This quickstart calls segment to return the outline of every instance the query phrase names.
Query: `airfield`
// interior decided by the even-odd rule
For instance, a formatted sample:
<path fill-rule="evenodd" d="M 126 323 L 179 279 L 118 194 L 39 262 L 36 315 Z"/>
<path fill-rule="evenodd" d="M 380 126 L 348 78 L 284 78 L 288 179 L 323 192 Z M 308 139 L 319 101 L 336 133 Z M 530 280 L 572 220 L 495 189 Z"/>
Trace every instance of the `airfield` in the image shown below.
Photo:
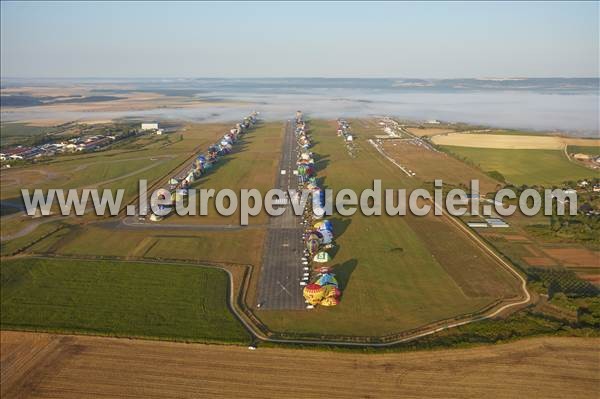
<path fill-rule="evenodd" d="M 249 383 L 243 376 L 256 369 L 269 373 L 269 362 L 283 365 L 299 354 L 316 364 L 326 359 L 334 370 L 362 361 L 359 355 L 318 351 L 306 352 L 268 347 L 287 344 L 401 350 L 459 346 L 468 342 L 489 343 L 564 330 L 577 320 L 577 311 L 566 310 L 545 297 L 550 272 L 569 273 L 569 287 L 596 290 L 599 249 L 584 243 L 556 243 L 532 231 L 531 220 L 518 215 L 507 219 L 508 229 L 474 229 L 467 226 L 470 219 L 447 217 L 336 215 L 330 218 L 336 238 L 329 263 L 342 291 L 338 306 L 308 309 L 303 296 L 303 219 L 292 215 L 289 201 L 285 215 L 273 218 L 263 214 L 251 218 L 248 226 L 239 226 L 239 212 L 229 216 L 182 217 L 174 215 L 155 222 L 135 216 L 99 217 L 87 212 L 84 217 L 25 217 L 19 207 L 19 188 L 127 188 L 124 205 L 135 202 L 138 178 L 148 179 L 149 187 L 164 187 L 172 177 L 186 172 L 192 162 L 232 127 L 231 123 L 187 124 L 168 136 L 141 136 L 121 147 L 100 152 L 59 157 L 49 162 L 1 170 L 2 188 L 2 299 L 0 312 L 3 344 L 11 351 L 1 362 L 8 365 L 18 356 L 23 362 L 3 375 L 3 396 L 26 389 L 39 397 L 68 392 L 76 397 L 99 389 L 122 390 L 121 376 L 153 364 L 140 359 L 123 370 L 105 368 L 125 352 L 156 361 L 169 356 L 164 351 L 190 351 L 179 366 L 205 374 L 193 356 L 215 356 L 215 375 L 230 376 L 232 395 Z M 499 138 L 477 141 L 483 147 L 464 147 L 464 141 L 447 141 L 455 134 L 469 135 L 454 127 L 397 127 L 393 134 L 384 133 L 385 118 L 349 119 L 354 138 L 350 145 L 337 133 L 338 121 L 308 119 L 316 178 L 322 188 L 358 190 L 371 187 L 373 179 L 381 179 L 383 188 L 429 188 L 436 177 L 455 187 L 467 186 L 471 178 L 481 179 L 482 193 L 493 192 L 507 183 L 538 185 L 592 177 L 596 172 L 570 158 L 571 151 L 595 153 L 600 140 L 563 141 L 555 148 L 547 148 L 547 139 L 537 148 L 496 148 Z M 458 388 L 433 360 L 479 364 L 500 357 L 504 361 L 485 365 L 496 380 L 468 380 L 470 392 L 486 392 L 522 372 L 536 376 L 517 385 L 543 398 L 537 379 L 548 382 L 548 374 L 537 367 L 544 362 L 560 362 L 566 356 L 578 356 L 583 371 L 590 372 L 595 341 L 545 338 L 492 347 L 413 354 L 423 360 L 419 367 L 440 379 L 430 395 L 451 395 Z M 230 153 L 222 156 L 209 171 L 190 184 L 195 188 L 257 188 L 263 193 L 272 188 L 297 188 L 296 163 L 298 150 L 292 119 L 278 122 L 259 121 L 235 142 Z M 401 389 L 410 397 L 410 386 L 423 382 L 407 371 L 416 360 L 403 354 L 372 354 L 355 372 L 386 371 L 367 385 L 375 396 L 386 396 Z M 22 387 L 22 374 L 42 364 L 56 364 L 57 374 L 34 374 L 41 379 L 33 388 Z M 86 393 L 76 390 L 77 378 L 88 378 L 95 366 L 103 370 Z M 567 389 L 582 373 L 563 369 L 554 381 Z M 283 389 L 258 376 L 256 390 L 275 394 Z M 568 392 L 581 397 L 594 377 L 582 378 L 584 382 Z M 138 338 L 151 341 L 122 341 L 109 338 L 66 336 L 61 334 Z M 182 397 L 198 389 L 195 381 L 183 380 Z M 232 344 L 226 347 L 157 342 L 158 341 Z M 152 386 L 146 394 L 160 397 L 165 386 Z M 249 365 L 239 367 L 230 365 L 260 353 Z M 348 391 L 356 392 L 350 374 L 346 374 Z M 503 163 L 485 155 L 485 150 L 504 158 Z M 525 364 L 516 360 L 525 356 L 540 360 Z M 87 364 L 77 377 L 69 369 Z M 538 136 L 522 136 L 529 147 Z M 239 345 L 259 346 L 254 354 Z M 543 282 L 532 284 L 532 275 L 541 276 Z M 305 386 L 307 398 L 318 393 Z M 506 180 L 500 180 L 489 171 L 498 171 Z M 280 370 L 301 369 L 296 363 Z M 550 164 L 557 158 L 559 174 Z M 515 393 L 505 386 L 505 398 Z M 312 269 L 308 280 L 318 278 Z M 545 169 L 533 167 L 544 161 Z M 39 357 L 24 354 L 39 351 Z M 538 226 L 548 221 L 535 219 Z"/>
<path fill-rule="evenodd" d="M 332 266 L 344 290 L 342 306 L 331 311 L 325 309 L 305 310 L 299 283 L 302 272 L 300 260 L 301 230 L 298 221 L 285 216 L 268 221 L 263 215 L 253 219 L 248 227 L 235 228 L 237 214 L 229 217 L 170 217 L 158 222 L 126 222 L 86 215 L 83 223 L 77 219 L 53 220 L 47 224 L 56 228 L 54 234 L 41 229 L 6 244 L 36 241 L 22 252 L 43 256 L 78 258 L 90 260 L 130 260 L 184 262 L 250 269 L 247 283 L 239 281 L 234 285 L 247 285 L 243 303 L 268 330 L 278 334 L 341 337 L 367 337 L 396 334 L 423 328 L 432 323 L 463 319 L 484 310 L 524 299 L 519 279 L 508 270 L 479 243 L 444 219 L 411 217 L 395 218 L 387 216 L 372 218 L 358 215 L 348 218 L 333 217 L 337 246 L 334 250 Z M 282 123 L 267 123 L 259 126 L 240 141 L 233 153 L 224 158 L 218 166 L 195 184 L 204 187 L 225 186 L 234 190 L 261 182 L 265 191 L 269 186 L 269 180 L 284 188 L 290 186 L 292 146 L 291 134 Z M 358 156 L 350 157 L 342 140 L 335 135 L 335 123 L 315 120 L 310 129 L 315 141 L 314 152 L 318 154 L 316 171 L 325 187 L 361 189 L 370 185 L 373 178 L 381 178 L 385 187 L 416 187 L 417 179 L 405 177 L 362 138 L 357 142 Z M 172 173 L 178 163 L 184 165 L 199 149 L 214 141 L 223 126 L 186 127 L 183 141 L 170 144 L 174 151 L 161 151 L 162 156 L 172 153 L 174 158 L 165 162 L 165 169 Z M 110 184 L 124 183 L 146 174 L 142 165 L 125 163 L 133 169 L 123 169 L 124 179 Z M 135 152 L 158 157 L 156 142 Z M 442 245 L 427 232 L 433 230 L 453 245 Z M 14 179 L 24 173 L 16 169 L 3 174 L 3 178 Z M 5 194 L 11 199 L 17 194 L 9 189 Z M 166 180 L 150 175 L 149 181 Z M 117 153 L 107 159 L 126 157 Z"/>

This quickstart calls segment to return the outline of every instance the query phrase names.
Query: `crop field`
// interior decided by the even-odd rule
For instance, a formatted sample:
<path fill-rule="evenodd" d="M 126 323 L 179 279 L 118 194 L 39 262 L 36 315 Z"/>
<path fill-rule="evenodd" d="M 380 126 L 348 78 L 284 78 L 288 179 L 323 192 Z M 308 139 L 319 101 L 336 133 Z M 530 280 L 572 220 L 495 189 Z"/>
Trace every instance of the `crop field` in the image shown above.
<path fill-rule="evenodd" d="M 487 172 L 496 171 L 502 174 L 508 182 L 518 185 L 554 185 L 573 180 L 584 178 L 591 178 L 597 176 L 596 172 L 569 161 L 562 150 L 531 150 L 521 149 L 517 150 L 445 146 L 447 150 L 460 158 L 465 159 Z"/>
<path fill-rule="evenodd" d="M 596 146 L 600 146 L 600 140 L 569 138 L 546 135 L 513 135 L 491 134 L 465 133 L 454 133 L 450 134 L 442 135 L 432 137 L 432 141 L 436 144 L 441 145 L 467 147 L 505 149 L 536 149 L 555 150 L 562 149 L 566 145 Z"/>
<path fill-rule="evenodd" d="M 440 179 L 446 184 L 469 187 L 472 179 L 479 180 L 480 192 L 485 193 L 497 191 L 499 182 L 488 176 L 476 168 L 458 160 L 444 153 L 432 151 L 422 146 L 418 146 L 407 141 L 401 140 L 385 140 L 383 143 L 383 148 L 387 155 L 391 157 L 404 166 L 415 172 L 417 179 L 433 183 L 435 179 Z"/>
<path fill-rule="evenodd" d="M 29 397 L 43 398 L 58 397 L 64 398 L 142 396 L 148 398 L 178 397 L 183 398 L 207 397 L 220 398 L 242 397 L 249 398 L 286 397 L 292 392 L 301 393 L 302 398 L 322 398 L 324 385 L 306 378 L 306 372 L 325 369 L 329 378 L 334 378 L 333 388 L 339 397 L 400 397 L 421 398 L 444 397 L 544 398 L 551 397 L 589 398 L 600 383 L 598 363 L 600 340 L 592 338 L 537 338 L 506 344 L 465 349 L 425 351 L 411 353 L 369 354 L 265 348 L 252 352 L 240 347 L 175 343 L 2 331 L 0 337 L 3 350 L 0 359 L 2 366 L 1 395 L 6 399 Z"/>
<path fill-rule="evenodd" d="M 550 222 L 544 216 L 531 218 L 520 214 L 516 214 L 504 219 L 510 224 L 510 228 L 497 229 L 487 228 L 477 229 L 477 233 L 485 238 L 514 263 L 526 269 L 531 268 L 538 268 L 552 270 L 570 270 L 574 272 L 581 278 L 597 284 L 600 270 L 600 251 L 588 248 L 582 244 L 574 242 L 563 242 L 555 240 L 550 240 L 546 237 L 532 234 L 529 229 L 532 225 L 541 226 Z"/>
<path fill-rule="evenodd" d="M 375 335 L 399 332 L 439 320 L 478 310 L 500 298 L 513 297 L 517 294 L 517 284 L 509 274 L 450 225 L 440 220 L 421 220 L 415 217 L 365 216 L 357 212 L 353 217 L 332 217 L 338 248 L 332 252 L 334 269 L 343 293 L 340 305 L 330 309 L 321 308 L 302 312 L 259 310 L 256 315 L 275 331 L 298 332 L 313 334 Z M 368 144 L 357 128 L 359 155 L 354 159 L 348 155 L 341 138 L 336 136 L 332 122 L 313 121 L 310 126 L 315 143 L 316 165 L 325 187 L 335 189 L 350 188 L 358 192 L 373 185 L 373 179 L 380 178 L 384 188 L 409 188 L 422 183 L 406 176 Z M 443 238 L 437 241 L 430 231 Z"/>
<path fill-rule="evenodd" d="M 230 312 L 227 306 L 227 276 L 224 271 L 196 266 L 134 263 L 107 261 L 92 261 L 53 259 L 21 259 L 15 260 L 4 260 L 0 267 L 2 287 L 0 320 L 2 329 L 38 330 L 59 332 L 143 337 L 192 341 L 245 342 L 249 336 Z"/>

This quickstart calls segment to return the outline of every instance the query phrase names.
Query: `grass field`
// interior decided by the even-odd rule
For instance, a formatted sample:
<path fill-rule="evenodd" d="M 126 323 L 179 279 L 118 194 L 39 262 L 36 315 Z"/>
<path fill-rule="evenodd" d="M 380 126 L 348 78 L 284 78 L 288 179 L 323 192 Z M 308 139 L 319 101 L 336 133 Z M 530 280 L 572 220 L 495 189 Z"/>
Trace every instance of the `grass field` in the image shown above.
<path fill-rule="evenodd" d="M 117 190 L 124 189 L 122 207 L 138 194 L 138 183 L 140 179 L 146 179 L 149 186 L 160 179 L 167 180 L 166 175 L 199 151 L 205 151 L 208 146 L 224 134 L 229 125 L 223 124 L 195 124 L 187 126 L 179 132 L 164 136 L 142 136 L 132 141 L 131 148 L 123 148 L 90 154 L 66 155 L 44 164 L 27 166 L 8 170 L 4 169 L 0 172 L 0 199 L 16 203 L 21 201 L 20 188 L 47 190 L 51 188 L 58 189 L 75 189 L 92 188 Z M 12 227 L 6 228 L 3 220 L 3 236 L 8 233 L 4 230 L 16 230 L 16 219 L 12 219 L 10 223 Z M 25 227 L 36 221 L 21 217 L 18 224 Z M 96 219 L 95 215 L 90 212 L 77 221 Z M 59 213 L 59 207 L 55 205 L 52 212 Z"/>
<path fill-rule="evenodd" d="M 85 255 L 96 256 L 127 257 L 157 259 L 169 259 L 216 262 L 225 263 L 258 264 L 262 250 L 262 242 L 264 235 L 264 230 L 215 231 L 211 232 L 175 230 L 163 229 L 150 231 L 142 229 L 131 229 L 119 228 L 114 225 L 108 226 L 73 226 L 70 231 L 58 241 L 49 246 L 43 241 L 31 249 L 62 255 L 79 256 Z"/>
<path fill-rule="evenodd" d="M 216 166 L 191 186 L 196 189 L 213 189 L 217 192 L 224 189 L 230 189 L 239 194 L 241 189 L 257 189 L 263 194 L 272 188 L 276 175 L 276 170 L 279 164 L 283 134 L 283 124 L 279 122 L 260 124 L 241 139 L 234 145 L 233 152 L 220 159 Z M 228 216 L 219 215 L 215 208 L 215 201 L 213 197 L 208 203 L 208 216 L 194 217 L 173 215 L 162 222 L 164 224 L 174 223 L 189 224 L 240 224 L 240 214 L 239 210 L 232 215 Z M 250 224 L 265 224 L 269 216 L 264 212 L 250 219 Z"/>
<path fill-rule="evenodd" d="M 421 128 L 417 127 L 410 127 L 405 129 L 411 133 L 420 137 L 428 137 L 455 132 L 455 129 L 447 128 L 439 128 L 425 127 Z"/>
<path fill-rule="evenodd" d="M 223 398 L 241 397 L 248 398 L 286 397 L 323 398 L 324 389 L 334 390 L 337 396 L 347 398 L 458 398 L 468 397 L 513 398 L 517 397 L 538 398 L 558 397 L 589 398 L 600 384 L 598 362 L 600 341 L 592 338 L 537 338 L 506 344 L 465 349 L 425 351 L 412 353 L 378 354 L 345 353 L 271 348 L 259 348 L 255 353 L 239 347 L 112 339 L 108 338 L 5 332 L 0 334 L 2 349 L 0 360 L 3 366 L 1 393 L 3 398 L 32 397 L 43 398 L 56 397 L 67 398 L 98 397 L 195 398 L 200 397 Z M 329 388 L 318 382 L 307 378 L 307 374 L 316 371 L 332 380 Z"/>
<path fill-rule="evenodd" d="M 595 177 L 598 173 L 569 161 L 562 150 L 521 150 L 478 148 L 451 146 L 445 146 L 445 149 L 461 158 L 469 161 L 478 166 L 485 171 L 499 171 L 507 181 L 517 185 L 558 185 L 566 181 Z"/>
<path fill-rule="evenodd" d="M 224 271 L 195 266 L 151 264 L 99 261 L 29 259 L 3 260 L 0 267 L 1 277 L 1 311 L 0 317 L 2 329 L 17 329 L 124 336 L 133 336 L 192 341 L 245 342 L 249 337 L 227 307 L 227 276 Z"/>
<path fill-rule="evenodd" d="M 433 184 L 436 179 L 441 179 L 445 185 L 450 185 L 470 187 L 470 182 L 473 178 L 479 181 L 480 192 L 484 193 L 495 192 L 499 187 L 500 183 L 476 168 L 458 160 L 445 153 L 432 151 L 422 146 L 418 146 L 405 141 L 391 140 L 383 142 L 383 148 L 386 153 L 402 165 L 408 168 L 416 173 L 416 178 Z"/>
<path fill-rule="evenodd" d="M 569 145 L 567 149 L 569 153 L 581 153 L 595 156 L 599 156 L 600 154 L 600 146 L 579 146 Z"/>
<path fill-rule="evenodd" d="M 365 216 L 357 212 L 353 217 L 332 217 L 338 250 L 333 252 L 333 265 L 343 292 L 341 304 L 331 309 L 321 308 L 303 312 L 271 311 L 261 310 L 256 313 L 274 331 L 292 331 L 315 334 L 377 335 L 396 332 L 417 327 L 435 321 L 475 311 L 501 297 L 512 297 L 516 292 L 516 286 L 511 276 L 492 261 L 461 234 L 444 221 L 413 217 Z M 409 188 L 422 183 L 404 176 L 392 163 L 382 157 L 365 140 L 358 128 L 359 139 L 355 143 L 360 146 L 358 158 L 352 158 L 348 155 L 341 138 L 336 136 L 334 123 L 315 121 L 310 124 L 315 144 L 313 152 L 319 155 L 316 165 L 325 187 L 335 189 L 350 188 L 358 192 L 372 185 L 373 178 L 382 179 L 383 188 Z"/>
<path fill-rule="evenodd" d="M 41 223 L 38 225 L 31 226 L 32 230 L 31 232 L 20 237 L 16 237 L 12 239 L 3 241 L 0 244 L 0 255 L 5 256 L 13 254 L 23 249 L 32 245 L 39 240 L 55 231 L 59 228 L 60 222 L 55 220 L 47 223 Z M 23 228 L 23 223 L 14 223 L 22 228 Z M 38 223 L 39 219 L 38 220 L 30 223 Z M 10 224 L 14 221 L 10 221 L 5 224 Z"/>
<path fill-rule="evenodd" d="M 30 165 L 1 171 L 0 178 L 2 185 L 0 196 L 4 199 L 20 197 L 20 188 L 34 189 L 39 188 L 45 190 L 50 188 L 61 189 L 92 187 L 108 188 L 115 184 L 129 189 L 126 193 L 126 199 L 137 194 L 137 180 L 144 177 L 150 181 L 163 175 L 195 153 L 195 149 L 204 150 L 227 131 L 229 124 L 194 124 L 186 127 L 185 131 L 173 133 L 166 138 L 154 136 L 141 136 L 131 143 L 131 148 L 122 148 L 94 153 L 62 156 L 42 165 Z M 136 192 L 131 192 L 132 187 Z"/>
<path fill-rule="evenodd" d="M 0 145 L 5 146 L 17 144 L 25 139 L 38 135 L 52 133 L 58 129 L 54 127 L 45 127 L 35 126 L 23 123 L 16 122 L 0 123 Z"/>

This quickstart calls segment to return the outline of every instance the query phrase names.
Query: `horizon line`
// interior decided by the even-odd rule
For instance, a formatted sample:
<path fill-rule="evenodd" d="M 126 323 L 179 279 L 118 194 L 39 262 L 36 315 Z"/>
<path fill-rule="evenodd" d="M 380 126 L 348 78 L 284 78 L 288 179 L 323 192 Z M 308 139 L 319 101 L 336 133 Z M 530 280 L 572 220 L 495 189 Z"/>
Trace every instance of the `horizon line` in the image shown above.
<path fill-rule="evenodd" d="M 445 77 L 441 78 L 423 77 L 395 77 L 391 76 L 383 77 L 358 77 L 354 76 L 342 77 L 312 76 L 245 76 L 247 77 L 233 76 L 228 77 L 220 76 L 211 77 L 209 76 L 150 76 L 144 77 L 122 76 L 73 76 L 69 77 L 65 76 L 0 76 L 0 80 L 5 79 L 335 79 L 339 80 L 346 79 L 382 80 L 389 79 L 437 80 L 462 80 L 466 79 L 481 80 L 514 80 L 537 79 L 595 79 L 600 80 L 600 76 L 489 76 L 467 77 Z"/>

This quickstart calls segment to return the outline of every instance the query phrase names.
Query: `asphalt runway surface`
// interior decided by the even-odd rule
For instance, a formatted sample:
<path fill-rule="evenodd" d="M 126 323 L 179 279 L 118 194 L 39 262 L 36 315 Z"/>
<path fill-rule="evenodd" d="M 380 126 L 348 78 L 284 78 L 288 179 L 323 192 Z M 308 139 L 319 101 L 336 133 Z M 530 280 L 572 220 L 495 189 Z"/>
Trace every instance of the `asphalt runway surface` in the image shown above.
<path fill-rule="evenodd" d="M 294 215 L 292 205 L 287 201 L 284 214 L 280 216 L 270 218 L 263 254 L 263 259 L 258 287 L 258 303 L 261 309 L 281 310 L 298 309 L 305 309 L 305 304 L 300 283 L 304 273 L 301 259 L 304 246 L 302 238 L 303 229 L 301 225 L 302 218 Z M 285 134 L 276 188 L 286 191 L 290 188 L 297 189 L 298 177 L 292 173 L 296 170 L 297 148 L 293 122 L 289 121 L 285 128 Z"/>

